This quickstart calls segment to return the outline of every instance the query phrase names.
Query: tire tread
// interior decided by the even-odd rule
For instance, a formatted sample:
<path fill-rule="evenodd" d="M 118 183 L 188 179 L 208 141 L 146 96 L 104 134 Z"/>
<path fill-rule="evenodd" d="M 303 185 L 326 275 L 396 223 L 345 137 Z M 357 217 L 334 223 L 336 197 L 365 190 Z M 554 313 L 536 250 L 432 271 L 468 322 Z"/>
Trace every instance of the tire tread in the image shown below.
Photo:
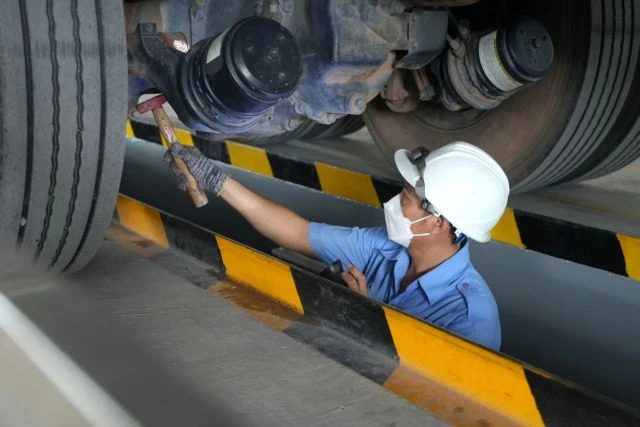
<path fill-rule="evenodd" d="M 30 25 L 27 16 L 27 9 L 26 0 L 19 0 L 20 19 L 23 43 L 23 50 L 25 66 L 26 94 L 26 103 L 27 109 L 26 113 L 27 131 L 27 138 L 26 154 L 24 194 L 23 198 L 21 218 L 28 218 L 29 214 L 31 191 L 31 183 L 33 172 L 34 132 L 34 104 L 32 63 L 31 54 Z M 24 226 L 19 228 L 16 244 L 16 249 L 20 250 L 25 230 Z"/>
<path fill-rule="evenodd" d="M 107 119 L 106 115 L 107 109 L 106 78 L 104 68 L 106 60 L 105 57 L 105 51 L 103 43 L 99 43 L 100 81 L 100 128 L 99 135 L 98 164 L 96 170 L 96 175 L 89 215 L 86 226 L 79 243 L 76 251 L 68 264 L 64 267 L 64 271 L 71 269 L 77 261 L 79 256 L 83 253 L 85 247 L 92 227 L 94 222 L 99 196 L 103 173 L 103 162 L 105 149 L 106 125 Z M 104 25 L 103 21 L 101 0 L 94 0 L 96 13 L 98 40 L 104 40 Z"/>
<path fill-rule="evenodd" d="M 83 139 L 84 125 L 84 102 L 83 98 L 84 94 L 82 49 L 82 41 L 80 37 L 80 20 L 78 12 L 78 0 L 71 0 L 70 9 L 72 21 L 73 31 L 74 54 L 76 65 L 75 79 L 77 88 L 76 93 L 76 135 L 75 133 L 76 144 L 74 156 L 73 179 L 68 207 L 63 232 L 58 246 L 49 264 L 50 268 L 54 267 L 60 257 L 67 242 L 71 226 L 72 226 L 78 195 L 78 187 L 81 179 L 82 155 L 84 143 Z"/>
<path fill-rule="evenodd" d="M 46 8 L 49 42 L 50 47 L 49 52 L 52 69 L 51 84 L 52 82 L 52 100 L 53 110 L 52 121 L 53 131 L 52 136 L 51 169 L 49 179 L 49 188 L 44 220 L 34 257 L 38 260 L 47 240 L 54 205 L 57 182 L 58 162 L 58 157 L 60 149 L 60 143 L 59 139 L 60 131 L 60 104 L 59 66 L 57 54 L 56 25 L 53 10 L 53 0 L 46 0 Z"/>

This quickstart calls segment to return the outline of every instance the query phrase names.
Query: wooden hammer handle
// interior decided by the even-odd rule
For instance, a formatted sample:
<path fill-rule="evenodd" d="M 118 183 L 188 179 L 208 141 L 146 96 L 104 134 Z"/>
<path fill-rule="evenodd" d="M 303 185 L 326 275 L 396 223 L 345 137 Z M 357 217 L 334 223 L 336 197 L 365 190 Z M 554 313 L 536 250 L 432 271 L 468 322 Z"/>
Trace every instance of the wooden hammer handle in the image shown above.
<path fill-rule="evenodd" d="M 196 207 L 199 208 L 208 204 L 208 199 L 204 191 L 188 169 L 183 160 L 174 156 L 173 158 L 177 166 L 187 179 L 186 186 L 189 193 Z M 175 130 L 169 118 L 162 107 L 151 110 L 169 148 L 174 144 L 179 143 Z"/>

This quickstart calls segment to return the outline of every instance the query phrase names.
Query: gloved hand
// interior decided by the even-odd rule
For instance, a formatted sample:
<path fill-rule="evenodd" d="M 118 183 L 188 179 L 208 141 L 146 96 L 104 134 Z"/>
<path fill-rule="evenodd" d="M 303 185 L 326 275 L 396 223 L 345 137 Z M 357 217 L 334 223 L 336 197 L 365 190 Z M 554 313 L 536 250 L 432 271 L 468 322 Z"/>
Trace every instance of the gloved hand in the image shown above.
<path fill-rule="evenodd" d="M 203 190 L 219 195 L 225 182 L 230 176 L 216 165 L 214 161 L 203 155 L 197 148 L 184 146 L 176 143 L 165 153 L 164 159 L 170 166 L 178 181 L 178 187 L 185 192 L 187 178 L 178 168 L 173 157 L 183 160 L 191 173 Z"/>

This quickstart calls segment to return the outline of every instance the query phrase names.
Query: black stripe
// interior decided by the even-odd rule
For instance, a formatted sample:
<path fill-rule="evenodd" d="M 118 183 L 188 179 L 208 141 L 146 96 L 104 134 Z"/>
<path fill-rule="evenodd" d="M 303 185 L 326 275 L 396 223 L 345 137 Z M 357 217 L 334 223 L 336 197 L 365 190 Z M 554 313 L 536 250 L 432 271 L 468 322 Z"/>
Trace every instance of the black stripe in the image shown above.
<path fill-rule="evenodd" d="M 397 352 L 381 304 L 361 297 L 336 284 L 297 267 L 291 266 L 293 277 L 304 311 L 304 325 L 291 325 L 284 330 L 288 335 L 308 343 L 338 362 L 381 384 L 388 378 L 398 364 Z M 619 403 L 580 388 L 572 387 L 552 378 L 547 378 L 525 368 L 525 373 L 529 386 L 545 424 L 562 426 L 619 425 L 629 425 L 640 426 L 640 413 Z M 223 268 L 222 258 L 213 233 L 166 214 L 160 214 L 171 246 L 216 267 Z M 351 337 L 350 344 L 355 340 L 362 348 L 346 350 L 341 334 Z M 339 331 L 336 335 L 314 326 L 309 320 L 319 322 Z M 365 346 L 373 347 L 379 354 L 367 359 Z"/>
<path fill-rule="evenodd" d="M 283 330 L 284 333 L 299 341 L 310 345 L 323 354 L 335 361 L 365 377 L 379 384 L 383 385 L 398 366 L 398 360 L 381 353 L 373 351 L 368 347 L 355 341 L 350 337 L 336 330 L 307 322 L 295 322 Z"/>
<path fill-rule="evenodd" d="M 64 227 L 60 242 L 56 251 L 49 265 L 50 268 L 56 264 L 66 244 L 75 211 L 78 194 L 78 188 L 80 180 L 80 172 L 82 165 L 83 138 L 84 124 L 84 102 L 83 98 L 84 92 L 83 74 L 82 43 L 80 36 L 80 21 L 78 13 L 78 0 L 71 0 L 71 13 L 73 25 L 74 50 L 74 54 L 76 62 L 76 73 L 75 77 L 77 89 L 76 92 L 76 103 L 77 107 L 76 118 L 77 125 L 76 136 L 75 163 L 73 173 L 73 181 L 71 189 L 71 195 Z"/>
<path fill-rule="evenodd" d="M 199 136 L 192 135 L 193 140 L 196 147 L 206 156 L 215 160 L 217 160 L 227 164 L 231 164 L 230 158 L 227 147 L 226 143 L 220 142 L 209 141 Z"/>
<path fill-rule="evenodd" d="M 519 211 L 515 211 L 515 218 L 523 244 L 529 249 L 563 259 L 626 276 L 625 258 L 615 233 L 607 231 L 570 223 Z"/>
<path fill-rule="evenodd" d="M 33 165 L 34 139 L 34 110 L 33 79 L 31 53 L 30 33 L 25 0 L 20 0 L 19 5 L 24 48 L 23 48 L 25 68 L 26 93 L 27 111 L 26 117 L 27 127 L 27 137 L 24 193 L 21 219 L 22 218 L 28 219 L 29 213 Z M 26 226 L 21 226 L 17 237 L 16 246 L 20 248 L 22 244 Z"/>
<path fill-rule="evenodd" d="M 361 343 L 367 345 L 374 346 L 389 356 L 397 358 L 397 354 L 384 312 L 381 306 L 373 301 L 362 298 L 347 289 L 297 267 L 291 266 L 292 274 L 306 315 L 347 331 Z M 221 273 L 225 272 L 222 257 L 215 238 L 215 234 L 167 214 L 161 213 L 161 217 L 170 246 L 208 264 L 221 267 Z"/>
<path fill-rule="evenodd" d="M 381 385 L 387 380 L 400 363 L 394 353 L 390 355 L 375 351 L 333 328 L 323 327 L 310 322 L 310 314 L 304 313 L 309 317 L 305 318 L 296 315 L 290 319 L 293 323 L 282 331 L 296 340 L 310 345 L 333 360 L 347 367 L 365 377 Z M 198 286 L 206 289 L 225 277 L 225 270 L 214 234 L 165 214 L 160 214 L 171 247 L 203 262 L 213 268 L 205 271 L 193 266 L 185 266 L 184 261 L 179 259 L 173 251 L 165 252 L 149 259 L 153 262 Z M 259 300 L 263 298 L 270 304 L 279 305 L 274 300 L 267 297 L 253 295 Z M 246 303 L 246 298 L 233 301 L 240 304 Z M 248 309 L 255 310 L 255 299 Z"/>
<path fill-rule="evenodd" d="M 332 327 L 328 329 L 304 323 L 294 323 L 283 331 L 292 337 L 311 345 L 319 351 L 373 381 L 383 384 L 398 366 L 398 359 L 383 311 L 379 305 L 362 298 L 339 286 L 323 280 L 312 274 L 292 267 L 292 271 L 297 289 L 306 289 L 305 296 L 299 295 L 307 318 L 316 319 Z M 209 273 L 216 279 L 222 279 L 226 274 L 221 254 L 214 234 L 166 214 L 161 213 L 161 218 L 170 246 L 214 267 Z M 331 332 L 334 327 L 351 335 L 347 338 L 343 333 Z M 368 346 L 374 346 L 380 352 L 372 352 Z"/>
<path fill-rule="evenodd" d="M 581 427 L 592 426 L 640 426 L 640 413 L 619 403 L 597 395 L 591 395 L 584 391 L 569 387 L 529 370 L 525 368 L 524 372 L 544 423 L 548 426 L 577 426 Z"/>
<path fill-rule="evenodd" d="M 165 214 L 161 214 L 161 217 L 170 247 L 186 253 L 202 262 L 215 266 L 217 270 L 211 272 L 218 278 L 223 278 L 226 272 L 218 245 L 213 233 L 207 231 Z"/>
<path fill-rule="evenodd" d="M 516 221 L 523 241 L 527 248 L 538 252 L 618 274 L 623 276 L 627 275 L 625 258 L 615 233 L 515 210 Z M 321 191 L 315 164 L 267 152 L 268 159 L 275 177 L 279 179 L 319 190 Z M 195 145 L 208 157 L 230 164 L 228 150 L 225 143 L 209 141 L 197 136 L 193 136 Z M 379 201 L 383 204 L 402 190 L 402 184 L 388 179 L 371 177 Z M 139 128 L 135 135 L 141 134 L 140 138 L 155 138 L 160 141 L 156 126 L 138 123 Z M 603 255 L 599 252 L 603 249 L 607 252 Z"/>
<path fill-rule="evenodd" d="M 389 200 L 398 194 L 402 191 L 402 184 L 395 182 L 384 180 L 377 178 L 372 177 L 372 181 L 380 202 L 382 204 Z"/>
<path fill-rule="evenodd" d="M 273 173 L 276 178 L 291 182 L 311 188 L 321 190 L 320 182 L 318 176 L 314 163 L 308 163 L 267 152 L 267 156 L 272 169 Z"/>
<path fill-rule="evenodd" d="M 38 259 L 43 249 L 47 238 L 55 200 L 55 191 L 57 184 L 57 177 L 59 148 L 60 122 L 60 106 L 59 65 L 57 57 L 56 25 L 53 10 L 53 0 L 47 0 L 46 5 L 46 12 L 48 20 L 48 33 L 50 45 L 50 56 L 52 67 L 52 75 L 51 79 L 52 87 L 52 96 L 53 112 L 52 123 L 53 129 L 52 142 L 51 169 L 49 179 L 48 199 L 47 201 L 43 227 L 41 233 L 36 250 L 35 258 Z"/>
<path fill-rule="evenodd" d="M 70 262 L 65 266 L 64 270 L 68 269 L 73 265 L 80 254 L 83 250 L 88 238 L 89 233 L 92 228 L 101 186 L 102 182 L 103 162 L 106 147 L 106 143 L 107 100 L 106 87 L 107 83 L 104 68 L 106 61 L 104 41 L 104 26 L 103 17 L 100 0 L 94 0 L 94 4 L 96 16 L 100 65 L 100 128 L 98 154 L 98 160 L 96 168 L 96 175 L 94 183 L 93 195 L 86 226 L 75 253 Z"/>
<path fill-rule="evenodd" d="M 163 144 L 162 143 L 160 132 L 158 127 L 154 125 L 149 124 L 135 121 L 130 121 L 135 137 L 149 141 L 159 144 Z"/>
<path fill-rule="evenodd" d="M 296 267 L 291 267 L 292 273 L 304 311 L 305 315 L 336 327 L 352 336 L 361 344 L 372 346 L 389 357 L 397 358 L 397 353 L 382 306 L 368 299 L 362 297 L 339 285 Z"/>

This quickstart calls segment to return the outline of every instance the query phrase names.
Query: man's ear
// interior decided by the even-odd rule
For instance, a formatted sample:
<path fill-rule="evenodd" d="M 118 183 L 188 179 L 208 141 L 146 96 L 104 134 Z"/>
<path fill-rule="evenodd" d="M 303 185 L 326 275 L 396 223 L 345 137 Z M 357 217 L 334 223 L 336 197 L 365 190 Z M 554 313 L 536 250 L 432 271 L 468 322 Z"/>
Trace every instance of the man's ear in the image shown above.
<path fill-rule="evenodd" d="M 435 219 L 433 228 L 431 232 L 434 234 L 439 233 L 448 232 L 450 225 L 445 219 L 440 216 L 434 216 Z"/>

